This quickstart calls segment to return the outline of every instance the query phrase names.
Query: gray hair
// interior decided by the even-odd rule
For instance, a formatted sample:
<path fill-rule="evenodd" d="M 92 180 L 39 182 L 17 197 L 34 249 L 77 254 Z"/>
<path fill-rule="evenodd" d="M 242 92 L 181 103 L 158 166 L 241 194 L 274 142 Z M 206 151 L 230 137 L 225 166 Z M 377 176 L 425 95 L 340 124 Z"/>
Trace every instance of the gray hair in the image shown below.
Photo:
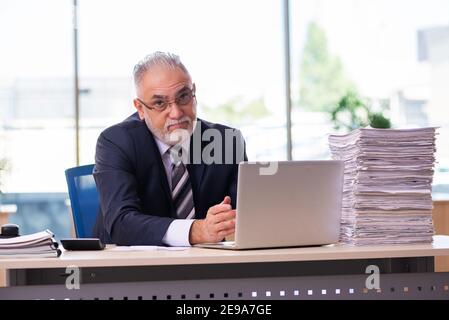
<path fill-rule="evenodd" d="M 136 89 L 140 83 L 143 76 L 151 67 L 158 66 L 162 66 L 166 67 L 170 69 L 180 69 L 184 72 L 190 77 L 189 73 L 181 61 L 179 56 L 175 54 L 167 52 L 162 52 L 158 51 L 148 55 L 143 59 L 136 64 L 133 71 L 134 85 L 135 83 Z"/>

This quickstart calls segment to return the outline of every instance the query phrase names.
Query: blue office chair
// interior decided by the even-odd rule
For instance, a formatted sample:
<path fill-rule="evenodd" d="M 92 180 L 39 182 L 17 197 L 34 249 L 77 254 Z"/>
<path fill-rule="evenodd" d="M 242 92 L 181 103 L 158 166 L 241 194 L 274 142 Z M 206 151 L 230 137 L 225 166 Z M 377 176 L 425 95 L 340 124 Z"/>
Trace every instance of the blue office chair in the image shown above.
<path fill-rule="evenodd" d="M 92 237 L 94 225 L 99 207 L 99 200 L 95 182 L 92 174 L 93 172 L 94 165 L 86 165 L 84 166 L 70 168 L 65 171 L 72 211 L 75 230 L 77 238 L 87 238 Z"/>

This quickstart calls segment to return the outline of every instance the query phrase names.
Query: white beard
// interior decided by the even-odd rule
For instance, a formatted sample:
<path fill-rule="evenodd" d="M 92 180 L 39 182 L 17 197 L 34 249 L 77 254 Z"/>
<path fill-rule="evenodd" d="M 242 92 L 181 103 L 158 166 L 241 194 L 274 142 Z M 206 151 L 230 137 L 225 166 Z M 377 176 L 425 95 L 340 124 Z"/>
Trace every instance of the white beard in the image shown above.
<path fill-rule="evenodd" d="M 164 131 L 161 130 L 154 127 L 149 117 L 145 117 L 145 122 L 149 130 L 160 140 L 164 143 L 168 145 L 173 146 L 178 144 L 182 144 L 185 141 L 189 139 L 193 131 L 194 126 L 195 128 L 196 119 L 192 121 L 191 119 L 185 116 L 180 119 L 181 120 L 173 121 L 168 120 L 164 126 Z M 188 129 L 179 128 L 168 132 L 168 126 L 174 124 L 185 121 L 188 121 Z"/>

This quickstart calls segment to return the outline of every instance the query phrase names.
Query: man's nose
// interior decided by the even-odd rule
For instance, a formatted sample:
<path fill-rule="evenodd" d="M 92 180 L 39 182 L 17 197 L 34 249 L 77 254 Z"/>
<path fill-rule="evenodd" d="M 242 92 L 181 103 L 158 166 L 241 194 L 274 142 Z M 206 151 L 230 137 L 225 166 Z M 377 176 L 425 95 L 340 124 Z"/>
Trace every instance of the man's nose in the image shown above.
<path fill-rule="evenodd" d="M 175 103 L 171 103 L 169 115 L 169 117 L 173 119 L 177 119 L 183 116 L 184 114 L 183 110 Z"/>

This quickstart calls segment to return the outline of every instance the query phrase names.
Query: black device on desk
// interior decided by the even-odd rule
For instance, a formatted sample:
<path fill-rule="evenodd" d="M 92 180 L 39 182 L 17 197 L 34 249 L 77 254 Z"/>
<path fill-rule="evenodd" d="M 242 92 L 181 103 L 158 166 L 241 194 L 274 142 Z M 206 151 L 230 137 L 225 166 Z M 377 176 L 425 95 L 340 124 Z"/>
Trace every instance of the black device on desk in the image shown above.
<path fill-rule="evenodd" d="M 1 226 L 0 237 L 1 238 L 7 238 L 18 237 L 19 235 L 19 226 L 16 224 L 9 223 Z"/>
<path fill-rule="evenodd" d="M 67 238 L 59 240 L 64 248 L 64 249 L 74 251 L 81 250 L 85 251 L 86 250 L 102 250 L 106 247 L 105 246 L 101 241 L 100 239 L 96 238 Z"/>

